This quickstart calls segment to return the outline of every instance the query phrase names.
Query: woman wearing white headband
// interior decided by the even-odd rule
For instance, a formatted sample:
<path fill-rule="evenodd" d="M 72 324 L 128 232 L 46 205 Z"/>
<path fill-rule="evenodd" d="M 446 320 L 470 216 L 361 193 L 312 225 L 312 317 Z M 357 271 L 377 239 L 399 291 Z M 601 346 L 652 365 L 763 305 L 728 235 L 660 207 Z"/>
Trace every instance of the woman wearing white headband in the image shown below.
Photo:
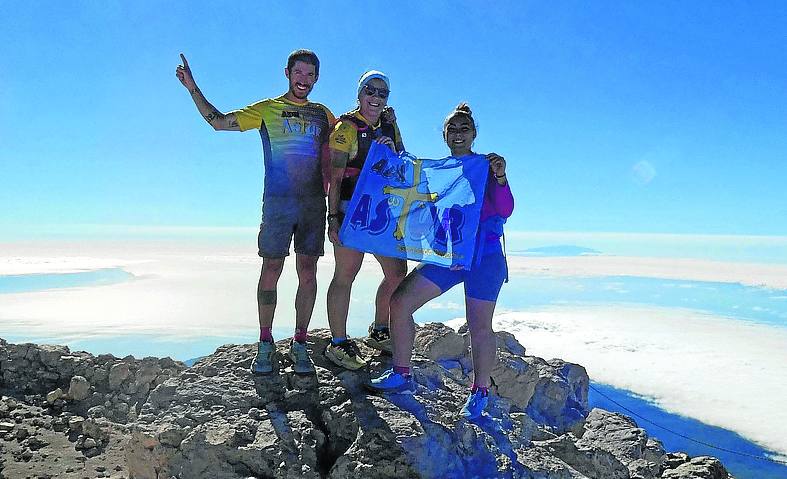
<path fill-rule="evenodd" d="M 404 148 L 394 115 L 386 109 L 390 90 L 389 78 L 381 72 L 373 70 L 363 74 L 359 80 L 357 93 L 358 107 L 340 117 L 330 137 L 329 143 L 331 162 L 330 184 L 328 196 L 328 237 L 334 245 L 335 272 L 327 293 L 327 310 L 332 339 L 325 352 L 327 358 L 339 366 L 353 370 L 359 369 L 367 365 L 356 343 L 347 338 L 346 328 L 352 285 L 362 263 L 364 252 L 342 246 L 338 235 L 346 207 L 352 197 L 357 180 L 372 142 L 377 142 L 386 145 L 396 152 L 402 152 Z M 380 350 L 390 352 L 389 311 L 390 297 L 407 273 L 406 260 L 375 255 L 382 268 L 384 277 L 376 293 L 374 322 L 369 328 L 368 345 Z"/>

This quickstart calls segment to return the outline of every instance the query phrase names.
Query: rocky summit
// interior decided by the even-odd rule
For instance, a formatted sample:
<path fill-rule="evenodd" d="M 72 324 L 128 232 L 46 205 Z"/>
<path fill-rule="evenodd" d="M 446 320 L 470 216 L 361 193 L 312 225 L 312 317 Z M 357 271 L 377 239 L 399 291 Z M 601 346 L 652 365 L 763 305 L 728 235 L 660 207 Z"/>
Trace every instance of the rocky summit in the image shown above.
<path fill-rule="evenodd" d="M 583 367 L 555 359 L 547 361 L 525 354 L 525 349 L 510 333 L 498 332 L 498 361 L 493 373 L 492 400 L 485 416 L 469 422 L 458 414 L 467 394 L 472 367 L 467 333 L 435 323 L 417 328 L 414 362 L 418 391 L 414 396 L 372 395 L 362 385 L 389 366 L 391 359 L 361 345 L 362 353 L 371 358 L 368 370 L 348 371 L 335 367 L 322 354 L 331 336 L 327 330 L 312 331 L 308 343 L 318 374 L 304 377 L 292 372 L 285 341 L 278 342 L 278 369 L 268 376 L 254 377 L 249 371 L 256 345 L 224 345 L 189 368 L 171 359 L 100 356 L 71 351 L 66 347 L 0 342 L 0 478 L 80 478 L 107 477 L 119 479 L 268 478 L 423 478 L 641 479 L 670 478 L 722 479 L 731 477 L 717 459 L 666 452 L 658 440 L 649 437 L 631 418 L 598 409 L 588 410 L 588 376 Z"/>

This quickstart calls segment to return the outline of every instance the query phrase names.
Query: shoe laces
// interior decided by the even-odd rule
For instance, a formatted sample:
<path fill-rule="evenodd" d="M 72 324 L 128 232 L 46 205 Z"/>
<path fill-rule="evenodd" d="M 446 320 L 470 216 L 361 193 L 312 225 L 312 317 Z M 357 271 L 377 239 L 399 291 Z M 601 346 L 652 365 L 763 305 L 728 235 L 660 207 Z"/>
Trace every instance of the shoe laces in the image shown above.
<path fill-rule="evenodd" d="M 373 329 L 370 335 L 376 340 L 380 341 L 382 340 L 386 340 L 390 338 L 390 333 L 387 327 L 383 329 Z"/>
<path fill-rule="evenodd" d="M 400 376 L 404 379 L 406 379 L 406 377 L 405 376 L 401 374 L 396 372 L 391 368 L 383 372 L 383 373 L 379 378 L 380 382 L 381 381 L 387 380 L 394 377 L 398 375 Z"/>
<path fill-rule="evenodd" d="M 357 357 L 360 353 L 360 349 L 354 341 L 348 339 L 340 343 L 335 345 L 335 347 L 339 348 L 346 354 L 351 357 Z"/>
<path fill-rule="evenodd" d="M 291 345 L 291 349 L 297 361 L 299 362 L 308 360 L 308 352 L 305 346 L 295 341 L 293 341 Z"/>

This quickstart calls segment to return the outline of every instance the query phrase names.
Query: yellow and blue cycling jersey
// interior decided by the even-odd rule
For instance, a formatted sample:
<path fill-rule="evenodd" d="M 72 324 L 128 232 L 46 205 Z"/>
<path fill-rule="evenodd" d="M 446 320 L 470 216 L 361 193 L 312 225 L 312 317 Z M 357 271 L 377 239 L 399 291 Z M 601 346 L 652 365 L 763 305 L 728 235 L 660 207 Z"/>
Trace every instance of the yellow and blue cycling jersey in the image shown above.
<path fill-rule="evenodd" d="M 236 116 L 241 131 L 259 129 L 263 145 L 264 165 L 264 187 L 263 196 L 286 197 L 325 196 L 320 158 L 321 146 L 327 142 L 335 117 L 327 107 L 316 102 L 297 103 L 287 100 L 283 95 L 277 98 L 266 99 L 232 112 Z"/>
<path fill-rule="evenodd" d="M 388 136 L 394 141 L 397 151 L 403 151 L 404 148 L 400 132 L 396 123 L 390 123 L 379 120 L 375 125 L 371 125 L 369 121 L 358 110 L 344 114 L 340 117 L 330 136 L 329 143 L 329 148 L 333 150 L 343 152 L 349 155 L 340 189 L 340 198 L 345 201 L 349 201 L 352 197 L 358 178 L 366 159 L 370 147 L 373 141 L 383 136 Z"/>
<path fill-rule="evenodd" d="M 361 115 L 359 110 L 354 111 L 342 116 L 336 124 L 330 136 L 329 147 L 332 149 L 348 153 L 351 160 L 356 158 L 358 153 L 358 136 L 359 130 L 357 124 L 349 118 L 351 116 L 358 120 L 368 128 L 368 133 L 375 138 L 374 133 L 382 128 L 382 124 L 379 120 L 376 125 L 371 125 L 369 121 Z M 397 147 L 397 150 L 403 149 L 402 144 L 402 139 L 397 125 L 393 123 L 394 135 L 393 140 Z M 362 136 L 365 133 L 361 132 Z"/>

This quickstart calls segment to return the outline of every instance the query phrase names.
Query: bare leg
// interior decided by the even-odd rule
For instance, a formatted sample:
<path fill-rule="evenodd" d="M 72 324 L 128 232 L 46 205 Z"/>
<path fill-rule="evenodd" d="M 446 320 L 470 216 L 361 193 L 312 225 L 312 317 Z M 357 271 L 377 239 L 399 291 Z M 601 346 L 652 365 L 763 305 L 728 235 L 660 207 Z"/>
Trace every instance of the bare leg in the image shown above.
<path fill-rule="evenodd" d="M 433 283 L 421 275 L 416 271 L 412 271 L 401 283 L 392 296 L 390 302 L 390 328 L 393 345 L 393 362 L 395 366 L 407 367 L 411 366 L 411 361 L 415 332 L 413 313 L 427 302 L 441 294 L 441 290 Z"/>
<path fill-rule="evenodd" d="M 328 322 L 333 338 L 347 337 L 346 328 L 352 284 L 361 266 L 364 254 L 356 250 L 340 246 L 334 245 L 335 268 L 334 275 L 327 291 L 327 308 Z"/>
<path fill-rule="evenodd" d="M 375 325 L 389 327 L 390 313 L 390 302 L 391 296 L 398 286 L 404 279 L 407 273 L 407 264 L 406 260 L 375 255 L 375 257 L 382 267 L 384 277 L 378 288 L 375 301 Z"/>
<path fill-rule="evenodd" d="M 471 338 L 474 384 L 488 388 L 491 383 L 491 373 L 496 360 L 496 340 L 492 328 L 492 318 L 496 304 L 496 301 L 487 301 L 466 297 L 466 314 Z"/>
<path fill-rule="evenodd" d="M 312 256 L 296 253 L 296 270 L 299 281 L 295 299 L 296 321 L 296 329 L 307 329 L 311 318 L 316 298 L 317 290 L 316 273 L 318 256 Z"/>
<path fill-rule="evenodd" d="M 257 290 L 259 324 L 261 328 L 269 328 L 272 326 L 276 304 L 276 292 L 277 284 L 283 268 L 285 258 L 263 258 L 263 262 Z"/>

